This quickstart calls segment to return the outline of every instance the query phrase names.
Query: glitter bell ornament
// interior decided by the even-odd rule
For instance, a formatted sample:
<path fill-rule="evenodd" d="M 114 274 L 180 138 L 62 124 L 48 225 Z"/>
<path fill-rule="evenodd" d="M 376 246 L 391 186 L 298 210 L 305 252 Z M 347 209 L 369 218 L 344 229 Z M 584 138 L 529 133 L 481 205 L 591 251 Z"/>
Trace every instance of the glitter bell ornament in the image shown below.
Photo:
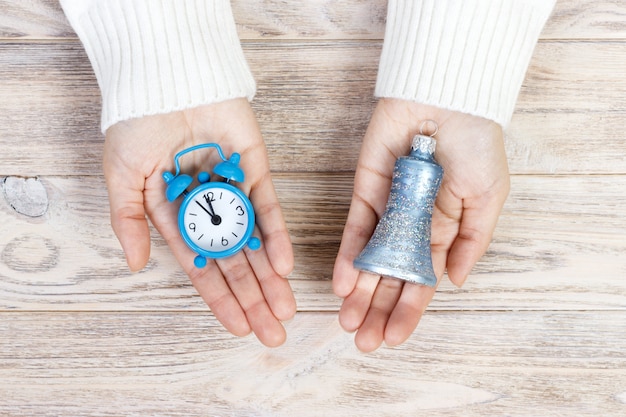
<path fill-rule="evenodd" d="M 432 121 L 423 122 L 419 135 L 414 136 L 410 154 L 397 160 L 394 169 L 391 190 L 385 211 L 376 228 L 369 242 L 354 262 L 354 267 L 367 272 L 400 279 L 413 283 L 434 287 L 437 281 L 433 270 L 430 246 L 431 222 L 434 203 L 442 181 L 443 169 L 434 159 L 436 142 L 433 137 L 437 132 L 437 125 Z M 433 134 L 429 136 L 423 134 L 423 126 L 431 122 L 436 126 Z"/>

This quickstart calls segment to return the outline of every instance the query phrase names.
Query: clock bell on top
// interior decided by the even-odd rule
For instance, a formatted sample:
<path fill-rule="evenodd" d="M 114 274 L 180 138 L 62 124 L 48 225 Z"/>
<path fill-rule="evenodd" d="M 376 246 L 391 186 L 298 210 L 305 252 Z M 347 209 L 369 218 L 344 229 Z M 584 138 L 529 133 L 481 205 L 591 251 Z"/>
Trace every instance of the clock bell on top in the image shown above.
<path fill-rule="evenodd" d="M 171 203 L 181 195 L 186 193 L 187 189 L 193 182 L 193 178 L 189 175 L 180 173 L 179 158 L 185 154 L 199 149 L 208 148 L 216 148 L 222 161 L 214 167 L 213 173 L 224 178 L 225 182 L 233 181 L 243 183 L 245 179 L 245 174 L 239 166 L 240 158 L 240 153 L 234 153 L 227 159 L 218 145 L 211 143 L 207 144 L 198 145 L 186 149 L 175 156 L 175 164 L 176 170 L 174 174 L 168 171 L 164 172 L 162 176 L 167 185 L 166 192 L 166 197 Z M 198 176 L 198 182 L 203 183 L 210 181 L 210 176 L 205 172 L 201 172 Z"/>

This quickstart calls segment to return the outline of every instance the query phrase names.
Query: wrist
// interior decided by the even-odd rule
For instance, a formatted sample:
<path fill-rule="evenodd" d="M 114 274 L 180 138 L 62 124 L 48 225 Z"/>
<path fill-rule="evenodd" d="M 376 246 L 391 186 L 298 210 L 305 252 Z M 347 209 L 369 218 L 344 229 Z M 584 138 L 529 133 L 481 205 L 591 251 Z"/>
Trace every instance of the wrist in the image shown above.
<path fill-rule="evenodd" d="M 462 123 L 466 123 L 470 125 L 494 125 L 499 126 L 496 122 L 484 117 L 445 108 L 437 106 L 404 99 L 390 98 L 380 98 L 378 104 L 381 112 L 386 115 L 390 122 L 398 126 L 402 126 L 409 133 L 418 131 L 425 121 L 431 120 L 437 123 L 440 130 L 444 126 L 452 124 L 456 125 Z"/>
<path fill-rule="evenodd" d="M 385 38 L 380 63 L 375 93 L 377 97 L 392 97 L 419 102 L 479 116 L 493 120 L 503 126 L 508 124 L 538 36 L 554 5 L 554 0 L 504 0 L 496 2 L 473 0 L 462 2 L 454 0 L 427 0 L 416 2 L 409 0 L 389 0 Z"/>
<path fill-rule="evenodd" d="M 102 131 L 121 120 L 180 110 L 240 97 L 251 100 L 255 92 L 255 83 L 244 57 L 237 34 L 229 0 L 217 0 L 209 2 L 198 2 L 195 8 L 188 2 L 165 0 L 157 4 L 139 0 L 80 1 L 62 0 L 65 13 L 84 45 L 93 67 L 102 93 Z"/>

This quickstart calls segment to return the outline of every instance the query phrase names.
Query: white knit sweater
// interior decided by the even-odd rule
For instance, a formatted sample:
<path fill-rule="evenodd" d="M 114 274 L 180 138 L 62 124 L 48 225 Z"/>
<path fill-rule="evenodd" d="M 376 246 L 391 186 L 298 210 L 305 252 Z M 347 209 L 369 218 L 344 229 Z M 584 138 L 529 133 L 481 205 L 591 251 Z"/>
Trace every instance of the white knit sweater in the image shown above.
<path fill-rule="evenodd" d="M 552 10 L 556 0 L 389 0 L 385 37 L 375 92 L 378 97 L 389 97 L 405 99 L 480 116 L 492 120 L 506 127 L 510 121 L 521 86 L 539 35 Z"/>
<path fill-rule="evenodd" d="M 101 127 L 103 132 L 116 122 L 136 117 L 170 112 L 240 97 L 254 98 L 255 82 L 244 57 L 239 40 L 229 0 L 60 0 L 67 17 L 83 44 L 94 69 L 102 94 L 102 108 Z"/>
<path fill-rule="evenodd" d="M 119 121 L 142 116 L 169 112 L 239 97 L 254 98 L 255 84 L 239 42 L 229 0 L 60 0 L 66 15 L 84 45 L 95 72 L 102 94 L 102 131 Z M 485 117 L 507 126 L 538 36 L 556 0 L 389 0 L 386 31 L 376 87 L 376 96 L 401 98 Z"/>

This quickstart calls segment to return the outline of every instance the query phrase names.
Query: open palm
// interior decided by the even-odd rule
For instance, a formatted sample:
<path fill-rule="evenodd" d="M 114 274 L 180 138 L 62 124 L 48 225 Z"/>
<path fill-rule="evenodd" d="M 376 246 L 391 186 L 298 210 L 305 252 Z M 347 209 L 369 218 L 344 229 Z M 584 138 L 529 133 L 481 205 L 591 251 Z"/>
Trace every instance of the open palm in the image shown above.
<path fill-rule="evenodd" d="M 344 299 L 339 315 L 340 324 L 348 331 L 357 331 L 355 342 L 361 351 L 375 350 L 383 341 L 390 345 L 400 344 L 412 333 L 433 296 L 435 289 L 356 270 L 351 263 L 365 246 L 385 208 L 390 190 L 392 174 L 396 158 L 408 154 L 412 137 L 418 132 L 421 124 L 428 119 L 436 121 L 438 125 L 436 159 L 444 167 L 444 179 L 433 210 L 431 246 L 433 266 L 439 281 L 446 270 L 451 281 L 457 285 L 462 285 L 474 265 L 487 249 L 500 212 L 509 191 L 509 178 L 502 131 L 499 125 L 486 119 L 402 100 L 381 99 L 376 107 L 364 138 L 355 177 L 353 198 L 333 274 L 333 286 L 336 294 Z"/>
<path fill-rule="evenodd" d="M 293 268 L 293 254 L 290 240 L 270 175 L 267 153 L 255 116 L 246 99 L 235 99 L 229 101 L 161 115 L 147 116 L 118 123 L 107 130 L 104 154 L 104 168 L 111 208 L 112 226 L 126 254 L 128 264 L 131 270 L 140 270 L 147 264 L 150 254 L 150 234 L 146 215 L 166 241 L 197 290 L 221 323 L 233 334 L 243 336 L 253 331 L 261 342 L 269 346 L 277 346 L 284 342 L 286 336 L 281 321 L 290 319 L 296 313 L 295 301 L 288 281 L 284 278 Z M 208 142 L 218 143 L 227 156 L 235 152 L 241 153 L 241 167 L 246 174 L 246 182 L 237 185 L 249 196 L 255 210 L 259 236 L 263 243 L 259 251 L 246 249 L 232 257 L 209 262 L 205 268 L 197 269 L 193 262 L 195 255 L 186 245 L 180 235 L 177 224 L 177 205 L 167 202 L 162 172 L 173 171 L 173 156 L 186 147 Z M 208 150 L 186 155 L 184 165 L 194 169 L 190 173 L 207 170 L 217 162 L 217 155 Z"/>

